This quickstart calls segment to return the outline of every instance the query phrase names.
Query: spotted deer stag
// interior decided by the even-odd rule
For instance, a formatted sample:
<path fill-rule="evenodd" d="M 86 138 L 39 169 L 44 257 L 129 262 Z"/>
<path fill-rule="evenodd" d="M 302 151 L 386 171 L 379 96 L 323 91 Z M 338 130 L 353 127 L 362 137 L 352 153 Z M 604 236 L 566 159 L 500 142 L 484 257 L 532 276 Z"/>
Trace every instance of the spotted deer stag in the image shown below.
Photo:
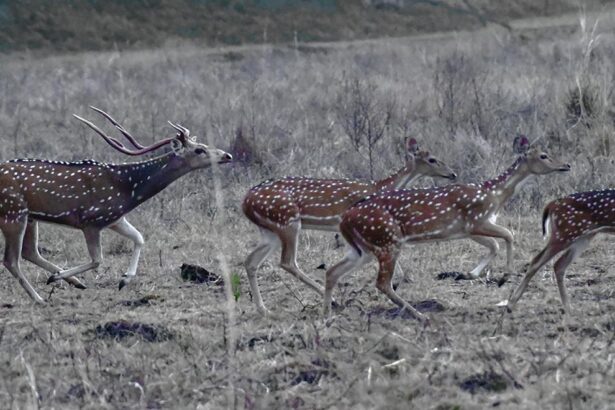
<path fill-rule="evenodd" d="M 520 157 L 501 175 L 477 185 L 471 184 L 467 185 L 457 184 L 431 189 L 400 190 L 376 194 L 358 203 L 343 214 L 339 229 L 349 246 L 345 257 L 327 271 L 324 302 L 324 314 L 329 316 L 333 287 L 343 275 L 362 266 L 375 257 L 380 265 L 376 285 L 378 289 L 397 305 L 407 310 L 419 320 L 426 320 L 423 315 L 397 295 L 391 285 L 395 264 L 404 243 L 469 238 L 488 248 L 489 252 L 470 273 L 469 278 L 479 277 L 484 268 L 496 255 L 498 248 L 495 238 L 503 239 L 506 243 L 507 259 L 507 270 L 511 271 L 512 259 L 512 234 L 508 229 L 496 224 L 498 214 L 505 203 L 514 193 L 521 182 L 531 175 L 541 175 L 559 171 L 568 171 L 570 166 L 550 158 L 549 154 L 531 147 L 526 137 L 516 137 L 513 147 Z"/>
<path fill-rule="evenodd" d="M 376 192 L 400 188 L 422 176 L 431 176 L 455 179 L 456 175 L 449 167 L 426 151 L 420 150 L 417 142 L 413 137 L 406 140 L 406 164 L 402 169 L 386 178 L 376 181 L 364 181 L 348 179 L 320 179 L 301 177 L 290 177 L 274 180 L 268 180 L 250 189 L 243 201 L 243 212 L 249 220 L 259 227 L 261 234 L 261 243 L 247 257 L 245 264 L 253 298 L 259 312 L 264 315 L 270 314 L 262 300 L 256 277 L 257 269 L 268 256 L 281 244 L 281 257 L 280 266 L 323 296 L 324 288 L 309 277 L 298 266 L 296 260 L 299 232 L 303 229 L 337 231 L 342 213 L 356 202 L 365 197 Z"/>
<path fill-rule="evenodd" d="M 531 279 L 542 267 L 559 254 L 564 252 L 554 264 L 554 272 L 561 300 L 565 311 L 569 311 L 570 307 L 564 283 L 565 271 L 575 258 L 587 248 L 594 237 L 600 233 L 615 234 L 615 190 L 605 190 L 577 193 L 552 201 L 544 209 L 542 221 L 543 233 L 549 237 L 548 242 L 544 249 L 537 255 L 532 260 L 522 281 L 511 296 L 508 301 L 501 304 L 507 306 L 509 311 L 514 307 L 526 289 Z"/>
<path fill-rule="evenodd" d="M 119 286 L 120 290 L 135 277 L 140 253 L 143 243 L 142 235 L 124 218 L 131 210 L 155 195 L 181 176 L 193 170 L 207 167 L 214 163 L 224 163 L 232 160 L 229 153 L 198 143 L 189 136 L 189 130 L 179 125 L 170 123 L 177 132 L 176 136 L 163 139 L 149 146 L 140 145 L 125 129 L 102 110 L 90 107 L 111 121 L 135 149 L 129 149 L 116 139 L 108 136 L 91 122 L 74 115 L 95 131 L 116 150 L 132 156 L 149 153 L 161 147 L 170 146 L 169 152 L 142 162 L 119 164 L 110 164 L 87 160 L 76 162 L 65 162 L 31 159 L 16 159 L 0 164 L 0 227 L 5 239 L 4 265 L 17 279 L 33 300 L 41 304 L 45 302 L 36 292 L 22 273 L 20 267 L 21 256 L 53 274 L 49 278 L 48 283 L 63 279 L 76 287 L 84 289 L 83 283 L 73 276 L 98 267 L 102 259 L 100 238 L 102 229 L 108 228 L 129 239 L 135 244 L 128 271 L 124 274 Z M 84 234 L 91 262 L 68 269 L 62 269 L 42 257 L 38 250 L 38 221 L 58 224 L 80 229 Z"/>

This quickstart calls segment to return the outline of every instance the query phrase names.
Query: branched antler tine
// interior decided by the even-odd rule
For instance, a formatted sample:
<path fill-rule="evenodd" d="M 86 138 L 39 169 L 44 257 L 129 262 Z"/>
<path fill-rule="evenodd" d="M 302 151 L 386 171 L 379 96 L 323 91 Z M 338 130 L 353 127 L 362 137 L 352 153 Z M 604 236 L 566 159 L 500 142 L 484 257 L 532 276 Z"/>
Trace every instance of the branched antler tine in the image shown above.
<path fill-rule="evenodd" d="M 162 140 L 147 147 L 143 147 L 142 149 L 132 151 L 128 149 L 122 144 L 114 138 L 108 136 L 101 130 L 91 122 L 75 114 L 73 114 L 74 117 L 83 122 L 91 128 L 101 136 L 110 145 L 117 150 L 128 155 L 134 155 L 132 156 L 141 155 L 153 151 L 163 146 L 172 142 L 176 138 L 167 138 Z"/>
<path fill-rule="evenodd" d="M 114 125 L 124 136 L 135 148 L 140 149 L 146 148 L 142 145 L 122 126 L 108 114 L 102 110 L 94 106 L 90 106 L 90 108 L 102 115 Z"/>
<path fill-rule="evenodd" d="M 87 125 L 102 137 L 110 145 L 115 148 L 121 151 L 121 150 L 126 149 L 125 146 L 116 139 L 108 136 L 101 130 L 95 125 L 91 122 L 73 113 L 73 116 Z"/>
<path fill-rule="evenodd" d="M 189 136 L 190 134 L 190 133 L 189 129 L 188 129 L 184 127 L 179 124 L 176 125 L 187 135 L 185 136 Z"/>
<path fill-rule="evenodd" d="M 175 129 L 186 137 L 189 137 L 190 135 L 190 130 L 178 124 L 175 124 L 170 121 L 167 122 Z"/>
<path fill-rule="evenodd" d="M 170 121 L 167 121 L 174 129 L 181 133 L 184 131 L 179 127 L 179 126 L 175 124 Z"/>

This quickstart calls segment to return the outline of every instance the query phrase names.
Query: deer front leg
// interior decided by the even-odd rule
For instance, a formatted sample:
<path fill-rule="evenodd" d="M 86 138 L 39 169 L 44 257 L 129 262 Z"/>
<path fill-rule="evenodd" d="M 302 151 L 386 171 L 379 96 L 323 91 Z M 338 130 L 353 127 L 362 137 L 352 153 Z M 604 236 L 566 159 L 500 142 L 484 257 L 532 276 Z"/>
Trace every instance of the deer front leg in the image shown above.
<path fill-rule="evenodd" d="M 5 238 L 5 244 L 4 265 L 19 282 L 20 284 L 28 294 L 36 303 L 44 305 L 46 303 L 37 293 L 20 270 L 20 263 L 22 244 L 26 226 L 26 221 L 24 217 L 23 220 L 19 220 L 9 223 L 5 223 L 0 226 Z"/>
<path fill-rule="evenodd" d="M 22 255 L 24 259 L 36 265 L 53 274 L 60 272 L 62 269 L 44 258 L 40 255 L 38 247 L 38 223 L 35 221 L 28 221 L 23 241 L 22 250 Z M 85 285 L 75 277 L 71 277 L 63 279 L 68 283 L 79 289 L 86 289 Z"/>
<path fill-rule="evenodd" d="M 469 238 L 475 242 L 488 248 L 489 253 L 482 258 L 478 265 L 467 274 L 462 274 L 455 279 L 459 280 L 466 279 L 476 279 L 480 277 L 482 273 L 485 268 L 495 257 L 499 249 L 499 245 L 495 239 L 489 237 L 479 236 L 473 236 Z"/>
<path fill-rule="evenodd" d="M 506 248 L 506 273 L 512 273 L 513 253 L 513 235 L 507 228 L 488 222 L 487 223 L 478 227 L 474 230 L 472 232 L 473 237 L 478 236 L 497 238 L 504 240 Z"/>
<path fill-rule="evenodd" d="M 69 278 L 73 276 L 98 267 L 102 260 L 102 251 L 100 241 L 100 228 L 85 228 L 83 231 L 91 261 L 90 263 L 83 264 L 69 269 L 63 270 L 49 277 L 46 284 L 50 284 L 56 281 Z"/>
<path fill-rule="evenodd" d="M 108 227 L 113 231 L 133 241 L 134 245 L 133 253 L 131 257 L 130 265 L 128 271 L 123 276 L 119 284 L 119 290 L 120 290 L 135 278 L 140 256 L 140 251 L 145 241 L 139 231 L 124 218 L 121 218 L 119 221 Z"/>

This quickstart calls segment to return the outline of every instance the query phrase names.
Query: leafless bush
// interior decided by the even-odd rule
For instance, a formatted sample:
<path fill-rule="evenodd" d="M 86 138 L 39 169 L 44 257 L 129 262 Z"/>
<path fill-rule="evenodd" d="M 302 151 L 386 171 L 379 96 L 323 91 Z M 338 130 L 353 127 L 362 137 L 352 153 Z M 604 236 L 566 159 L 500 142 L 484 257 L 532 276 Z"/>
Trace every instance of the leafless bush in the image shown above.
<path fill-rule="evenodd" d="M 392 120 L 395 108 L 395 100 L 384 98 L 378 95 L 376 86 L 372 83 L 356 79 L 345 80 L 338 94 L 336 108 L 336 114 L 344 132 L 350 140 L 353 147 L 359 152 L 367 151 L 369 164 L 370 178 L 374 179 L 374 151 L 376 146 L 386 134 Z"/>
<path fill-rule="evenodd" d="M 582 124 L 588 128 L 591 128 L 593 120 L 598 116 L 601 109 L 601 100 L 599 95 L 599 91 L 595 85 L 587 81 L 583 83 L 577 82 L 577 84 L 568 91 L 565 103 L 566 117 L 568 125 L 572 127 L 578 124 Z"/>
<path fill-rule="evenodd" d="M 454 137 L 459 128 L 463 127 L 483 135 L 487 133 L 483 103 L 484 95 L 483 84 L 483 76 L 469 57 L 459 52 L 454 52 L 446 57 L 437 59 L 433 80 L 433 85 L 437 99 L 436 104 L 439 117 L 444 121 L 450 136 Z"/>

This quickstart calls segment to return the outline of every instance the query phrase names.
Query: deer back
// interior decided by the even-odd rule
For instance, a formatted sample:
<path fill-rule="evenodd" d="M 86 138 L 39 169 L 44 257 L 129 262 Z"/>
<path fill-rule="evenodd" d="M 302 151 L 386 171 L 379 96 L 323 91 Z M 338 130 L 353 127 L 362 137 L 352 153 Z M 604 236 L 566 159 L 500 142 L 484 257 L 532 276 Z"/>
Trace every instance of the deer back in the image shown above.
<path fill-rule="evenodd" d="M 615 190 L 603 190 L 599 191 L 593 191 L 576 193 L 550 202 L 545 208 L 542 225 L 546 227 L 548 221 L 551 234 L 555 239 L 565 242 L 569 242 L 588 233 L 592 233 L 604 228 L 610 228 L 615 226 Z"/>
<path fill-rule="evenodd" d="M 243 210 L 247 217 L 256 222 L 263 218 L 281 225 L 285 225 L 290 221 L 301 217 L 326 219 L 337 217 L 357 201 L 374 192 L 374 183 L 344 179 L 323 179 L 296 177 L 289 177 L 277 180 L 268 180 L 250 189 L 243 201 Z"/>

